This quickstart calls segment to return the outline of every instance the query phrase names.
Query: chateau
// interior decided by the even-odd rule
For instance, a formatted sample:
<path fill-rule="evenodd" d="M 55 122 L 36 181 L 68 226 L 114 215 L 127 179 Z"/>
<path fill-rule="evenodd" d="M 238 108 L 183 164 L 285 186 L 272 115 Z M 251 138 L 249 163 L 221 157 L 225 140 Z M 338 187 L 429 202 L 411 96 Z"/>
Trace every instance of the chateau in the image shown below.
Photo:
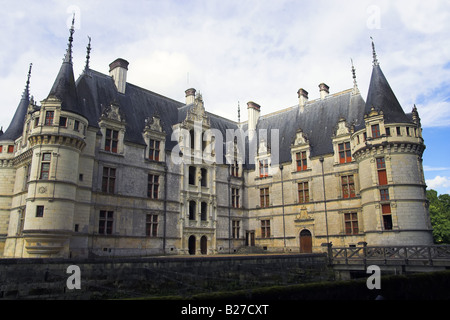
<path fill-rule="evenodd" d="M 89 67 L 90 41 L 84 72 L 75 81 L 72 60 L 72 48 L 74 29 L 72 25 L 66 55 L 47 98 L 38 104 L 29 94 L 31 66 L 24 91 L 14 116 L 6 131 L 0 134 L 0 257 L 67 257 L 128 256 L 175 254 L 216 254 L 242 252 L 322 252 L 324 244 L 331 243 L 335 246 L 386 245 L 432 245 L 432 236 L 426 197 L 422 158 L 425 149 L 419 115 L 414 105 L 410 114 L 404 112 L 382 71 L 373 45 L 373 69 L 366 100 L 359 92 L 353 67 L 353 88 L 333 94 L 325 83 L 319 85 L 320 99 L 309 100 L 307 91 L 300 88 L 294 106 L 264 116 L 263 108 L 254 102 L 247 103 L 248 121 L 236 122 L 207 112 L 201 94 L 192 88 L 185 91 L 187 101 L 179 102 L 127 82 L 128 62 L 119 58 L 109 65 L 109 75 L 94 71 Z"/>

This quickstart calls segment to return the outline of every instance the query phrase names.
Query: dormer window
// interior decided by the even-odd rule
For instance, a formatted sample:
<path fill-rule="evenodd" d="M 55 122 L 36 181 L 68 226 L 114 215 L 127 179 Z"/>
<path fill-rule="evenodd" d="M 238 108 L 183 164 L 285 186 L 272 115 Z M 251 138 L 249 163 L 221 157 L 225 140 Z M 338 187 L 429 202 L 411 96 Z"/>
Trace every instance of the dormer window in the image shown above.
<path fill-rule="evenodd" d="M 297 171 L 306 171 L 307 169 L 307 156 L 306 151 L 302 151 L 304 152 L 300 152 L 296 153 L 297 169 Z"/>
<path fill-rule="evenodd" d="M 106 128 L 105 143 L 105 151 L 111 151 L 109 152 L 117 153 L 118 151 L 118 137 L 119 133 L 117 130 L 107 129 Z"/>
<path fill-rule="evenodd" d="M 149 159 L 155 161 L 160 161 L 160 141 L 152 139 L 150 139 L 149 142 Z"/>
<path fill-rule="evenodd" d="M 46 126 L 50 126 L 53 125 L 54 113 L 54 111 L 46 111 L 45 120 L 45 124 Z"/>
<path fill-rule="evenodd" d="M 372 130 L 372 138 L 380 138 L 381 136 L 380 132 L 380 128 L 378 124 L 371 126 Z"/>
<path fill-rule="evenodd" d="M 268 169 L 268 159 L 262 159 L 264 160 L 260 160 L 259 162 L 260 178 L 268 177 L 269 176 Z"/>
<path fill-rule="evenodd" d="M 233 161 L 233 163 L 231 165 L 231 175 L 235 177 L 239 177 L 239 166 L 238 161 Z"/>
<path fill-rule="evenodd" d="M 338 145 L 339 157 L 339 163 L 343 164 L 344 163 L 350 163 L 352 160 L 350 145 L 350 142 L 346 142 Z"/>

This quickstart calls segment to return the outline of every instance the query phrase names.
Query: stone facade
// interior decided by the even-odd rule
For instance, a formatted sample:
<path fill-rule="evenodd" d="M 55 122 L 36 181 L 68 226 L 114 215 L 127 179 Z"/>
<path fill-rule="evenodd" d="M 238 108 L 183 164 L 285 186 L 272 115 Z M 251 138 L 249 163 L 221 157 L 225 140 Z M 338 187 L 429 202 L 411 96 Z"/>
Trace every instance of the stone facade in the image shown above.
<path fill-rule="evenodd" d="M 320 84 L 320 99 L 308 101 L 308 92 L 299 89 L 299 105 L 268 115 L 261 115 L 262 107 L 253 102 L 248 103 L 248 121 L 239 123 L 208 113 L 202 98 L 193 88 L 186 90 L 186 102 L 178 102 L 127 83 L 128 62 L 120 58 L 111 64 L 109 76 L 87 68 L 78 80 L 74 82 L 71 57 L 72 29 L 67 54 L 49 96 L 39 105 L 29 98 L 28 82 L 15 116 L 6 132 L 0 135 L 0 251 L 4 257 L 63 257 L 130 256 L 171 254 L 212 254 L 259 251 L 278 252 L 322 252 L 324 244 L 331 242 L 334 246 L 432 244 L 421 156 L 425 149 L 417 108 L 410 115 L 398 110 L 395 98 L 376 60 L 367 102 L 363 100 L 357 87 L 330 95 L 328 86 Z"/>

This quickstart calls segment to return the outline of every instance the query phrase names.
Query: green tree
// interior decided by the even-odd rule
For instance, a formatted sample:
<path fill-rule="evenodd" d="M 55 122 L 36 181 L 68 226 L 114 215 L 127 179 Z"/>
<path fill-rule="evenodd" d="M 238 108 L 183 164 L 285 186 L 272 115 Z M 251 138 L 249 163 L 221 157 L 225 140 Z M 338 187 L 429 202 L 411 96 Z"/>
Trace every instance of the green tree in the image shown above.
<path fill-rule="evenodd" d="M 437 191 L 433 190 L 427 190 L 427 198 L 429 202 L 429 206 L 430 218 L 433 229 L 433 235 L 435 243 L 440 244 L 450 244 L 450 195 L 444 194 L 438 196 Z"/>

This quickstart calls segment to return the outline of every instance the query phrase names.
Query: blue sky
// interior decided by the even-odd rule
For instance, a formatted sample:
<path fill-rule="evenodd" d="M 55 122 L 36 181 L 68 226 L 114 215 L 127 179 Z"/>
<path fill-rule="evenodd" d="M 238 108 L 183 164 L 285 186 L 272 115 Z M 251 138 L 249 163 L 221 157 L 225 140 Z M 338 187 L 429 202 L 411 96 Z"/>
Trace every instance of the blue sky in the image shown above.
<path fill-rule="evenodd" d="M 25 84 L 29 63 L 33 63 L 31 82 L 31 93 L 37 101 L 45 100 L 61 64 L 67 44 L 68 26 L 72 13 L 76 12 L 76 31 L 74 37 L 74 70 L 77 78 L 84 66 L 88 36 L 92 37 L 91 68 L 107 74 L 109 63 L 119 57 L 130 61 L 127 81 L 183 102 L 186 88 L 194 87 L 202 93 L 208 111 L 236 120 L 238 103 L 242 106 L 241 119 L 246 120 L 246 102 L 254 101 L 261 105 L 263 115 L 298 104 L 297 90 L 304 87 L 312 100 L 319 97 L 318 83 L 325 82 L 333 93 L 353 87 L 350 58 L 354 61 L 359 88 L 365 98 L 370 80 L 372 55 L 370 37 L 374 38 L 381 67 L 405 111 L 410 112 L 415 103 L 421 116 L 425 141 L 424 167 L 427 184 L 440 193 L 450 193 L 450 163 L 449 159 L 450 111 L 450 2 L 437 0 L 358 1 L 354 0 L 226 0 L 196 0 L 190 1 L 160 0 L 62 1 L 0 0 L 2 27 L 0 32 L 0 87 L 2 91 L 0 126 L 6 129 L 16 108 Z"/>

